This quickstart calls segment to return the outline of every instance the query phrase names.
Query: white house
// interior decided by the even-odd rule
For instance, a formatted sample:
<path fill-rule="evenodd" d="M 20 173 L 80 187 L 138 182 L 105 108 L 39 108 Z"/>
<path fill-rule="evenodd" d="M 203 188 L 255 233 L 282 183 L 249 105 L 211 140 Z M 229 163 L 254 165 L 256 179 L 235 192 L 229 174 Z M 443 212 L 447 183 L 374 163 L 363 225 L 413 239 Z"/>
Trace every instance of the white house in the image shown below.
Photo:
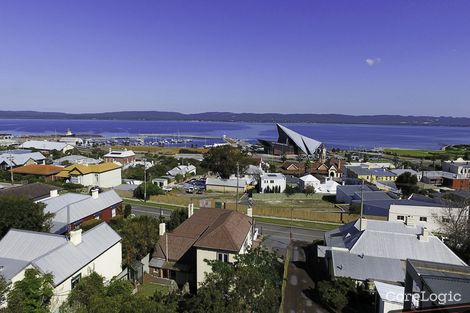
<path fill-rule="evenodd" d="M 110 227 L 105 222 L 81 234 L 82 230 L 72 231 L 69 237 L 46 233 L 14 229 L 10 229 L 0 242 L 0 265 L 3 269 L 2 273 L 6 281 L 11 284 L 23 279 L 26 270 L 34 268 L 43 273 L 49 273 L 53 274 L 54 294 L 51 301 L 51 312 L 58 312 L 60 306 L 66 299 L 73 287 L 79 282 L 81 278 L 87 276 L 94 271 L 109 281 L 122 271 L 121 264 L 122 256 L 121 237 Z"/>
<path fill-rule="evenodd" d="M 70 144 L 61 142 L 52 141 L 48 141 L 30 140 L 32 141 L 27 141 L 20 145 L 19 147 L 23 149 L 36 149 L 42 151 L 59 151 L 64 153 L 70 150 L 74 149 L 74 146 Z"/>
<path fill-rule="evenodd" d="M 310 174 L 307 174 L 307 175 L 300 177 L 300 184 L 301 190 L 303 190 L 307 187 L 313 187 L 317 192 L 317 190 L 320 185 L 320 180 L 318 179 L 314 176 Z"/>
<path fill-rule="evenodd" d="M 286 178 L 283 174 L 279 173 L 267 173 L 263 175 L 262 175 L 260 179 L 260 192 L 263 193 L 269 192 L 282 193 L 286 188 Z"/>
<path fill-rule="evenodd" d="M 189 164 L 187 165 L 179 165 L 168 171 L 166 174 L 173 177 L 180 175 L 184 176 L 192 174 L 196 175 L 196 167 L 193 165 Z"/>
<path fill-rule="evenodd" d="M 115 163 L 103 163 L 92 165 L 84 164 L 74 164 L 67 167 L 62 171 L 56 175 L 56 177 L 63 178 L 71 182 L 71 183 L 80 184 L 86 186 L 97 186 L 103 188 L 109 188 L 117 186 L 122 183 L 121 172 L 121 168 L 122 166 Z"/>
<path fill-rule="evenodd" d="M 425 205 L 402 204 L 398 203 L 390 205 L 388 219 L 390 221 L 399 221 L 404 223 L 413 224 L 426 227 L 428 229 L 433 232 L 439 232 L 441 227 L 442 220 L 448 218 L 450 214 L 458 214 L 463 209 L 457 208 L 451 208 L 434 203 L 424 204 Z M 466 210 L 467 219 L 469 213 L 468 208 Z"/>
<path fill-rule="evenodd" d="M 315 191 L 318 193 L 322 193 L 327 194 L 336 195 L 336 191 L 338 186 L 340 186 L 337 182 L 331 179 L 326 179 L 325 182 L 316 187 Z"/>

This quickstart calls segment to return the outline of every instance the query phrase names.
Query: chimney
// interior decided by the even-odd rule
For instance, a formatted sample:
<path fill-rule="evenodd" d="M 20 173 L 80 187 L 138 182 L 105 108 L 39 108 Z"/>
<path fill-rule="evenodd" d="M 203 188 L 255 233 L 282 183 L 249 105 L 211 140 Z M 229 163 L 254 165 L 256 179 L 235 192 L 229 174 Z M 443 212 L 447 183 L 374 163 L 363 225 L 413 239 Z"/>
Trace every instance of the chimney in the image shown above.
<path fill-rule="evenodd" d="M 367 229 L 367 219 L 365 218 L 360 218 L 360 229 L 358 230 L 363 231 Z"/>
<path fill-rule="evenodd" d="M 189 203 L 188 206 L 188 218 L 189 218 L 193 215 L 193 211 L 194 205 L 193 203 Z"/>
<path fill-rule="evenodd" d="M 58 196 L 58 190 L 51 190 L 50 193 L 50 197 L 53 198 Z"/>
<path fill-rule="evenodd" d="M 94 199 L 98 199 L 99 195 L 99 191 L 96 187 L 96 189 L 92 189 L 91 194 L 92 194 L 92 198 Z"/>
<path fill-rule="evenodd" d="M 110 146 L 109 151 L 110 154 L 112 152 L 112 148 Z"/>
<path fill-rule="evenodd" d="M 429 232 L 427 228 L 426 227 L 422 227 L 422 232 L 418 237 L 420 241 L 422 241 L 427 242 L 429 239 Z"/>
<path fill-rule="evenodd" d="M 253 215 L 253 209 L 250 207 L 248 207 L 247 210 L 247 215 L 248 217 L 252 217 Z"/>
<path fill-rule="evenodd" d="M 75 229 L 77 230 L 70 231 L 69 234 L 69 239 L 72 244 L 76 246 L 80 244 L 82 241 L 82 229 Z"/>
<path fill-rule="evenodd" d="M 166 224 L 164 223 L 160 223 L 159 226 L 159 236 L 163 236 L 166 232 Z"/>

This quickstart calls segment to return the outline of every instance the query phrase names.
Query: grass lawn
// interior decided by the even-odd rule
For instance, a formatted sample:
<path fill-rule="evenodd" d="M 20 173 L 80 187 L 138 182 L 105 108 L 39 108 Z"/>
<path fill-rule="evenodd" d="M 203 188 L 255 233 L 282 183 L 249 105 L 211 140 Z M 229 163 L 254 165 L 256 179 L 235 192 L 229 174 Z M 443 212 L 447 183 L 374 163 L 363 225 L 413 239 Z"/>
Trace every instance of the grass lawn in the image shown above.
<path fill-rule="evenodd" d="M 316 222 L 300 221 L 295 221 L 295 219 L 292 223 L 292 226 L 295 227 L 307 229 L 318 230 L 326 231 L 334 229 L 339 227 L 340 224 L 320 223 Z M 290 220 L 282 219 L 277 219 L 261 217 L 255 217 L 256 222 L 279 225 L 284 226 L 290 226 L 291 224 Z"/>
<path fill-rule="evenodd" d="M 148 297 L 152 296 L 155 292 L 156 291 L 158 290 L 166 295 L 169 291 L 168 286 L 158 284 L 149 282 L 147 282 L 142 285 L 138 287 L 138 289 L 137 293 L 143 296 Z"/>
<path fill-rule="evenodd" d="M 444 155 L 451 156 L 455 158 L 464 157 L 466 153 L 470 152 L 469 148 L 463 147 L 447 147 L 446 150 L 428 150 L 406 149 L 384 149 L 384 153 L 396 155 L 402 157 L 425 158 L 429 158 L 433 157 L 438 158 Z"/>

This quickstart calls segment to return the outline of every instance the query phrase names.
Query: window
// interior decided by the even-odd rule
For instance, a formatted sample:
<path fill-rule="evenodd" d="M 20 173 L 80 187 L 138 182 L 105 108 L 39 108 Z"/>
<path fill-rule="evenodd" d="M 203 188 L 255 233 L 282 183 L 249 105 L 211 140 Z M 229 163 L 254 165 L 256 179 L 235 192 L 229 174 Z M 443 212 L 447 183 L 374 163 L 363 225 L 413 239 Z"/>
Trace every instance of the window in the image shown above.
<path fill-rule="evenodd" d="M 451 222 L 450 221 L 450 218 L 444 217 L 442 217 L 442 222 L 447 223 Z"/>
<path fill-rule="evenodd" d="M 420 217 L 419 221 L 420 220 L 422 222 L 427 222 L 427 217 Z"/>
<path fill-rule="evenodd" d="M 274 180 L 270 180 L 270 183 L 273 184 L 274 182 Z"/>
<path fill-rule="evenodd" d="M 228 261 L 228 257 L 230 256 L 226 253 L 217 253 L 217 260 L 222 262 L 226 262 L 227 263 Z"/>
<path fill-rule="evenodd" d="M 402 215 L 398 215 L 397 218 L 397 220 L 403 220 L 404 222 L 405 217 Z"/>
<path fill-rule="evenodd" d="M 81 273 L 79 273 L 79 274 L 73 277 L 72 276 L 71 284 L 71 288 L 74 289 L 74 288 L 79 282 L 81 278 Z"/>
<path fill-rule="evenodd" d="M 116 210 L 114 207 L 112 210 L 112 217 L 115 217 L 116 215 Z"/>

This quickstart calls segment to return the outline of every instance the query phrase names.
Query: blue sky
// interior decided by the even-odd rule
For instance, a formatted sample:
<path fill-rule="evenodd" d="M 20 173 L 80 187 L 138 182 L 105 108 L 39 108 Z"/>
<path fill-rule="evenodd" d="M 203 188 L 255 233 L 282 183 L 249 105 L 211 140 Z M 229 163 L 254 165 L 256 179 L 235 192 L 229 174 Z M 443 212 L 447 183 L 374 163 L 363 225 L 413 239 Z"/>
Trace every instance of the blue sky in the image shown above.
<path fill-rule="evenodd" d="M 92 0 L 68 1 L 0 1 L 0 109 L 75 112 L 96 112 L 126 110 L 165 110 L 191 113 L 209 111 L 307 113 L 381 114 L 470 116 L 470 1 L 462 0 L 380 1 L 290 0 L 186 0 L 148 0 Z"/>

